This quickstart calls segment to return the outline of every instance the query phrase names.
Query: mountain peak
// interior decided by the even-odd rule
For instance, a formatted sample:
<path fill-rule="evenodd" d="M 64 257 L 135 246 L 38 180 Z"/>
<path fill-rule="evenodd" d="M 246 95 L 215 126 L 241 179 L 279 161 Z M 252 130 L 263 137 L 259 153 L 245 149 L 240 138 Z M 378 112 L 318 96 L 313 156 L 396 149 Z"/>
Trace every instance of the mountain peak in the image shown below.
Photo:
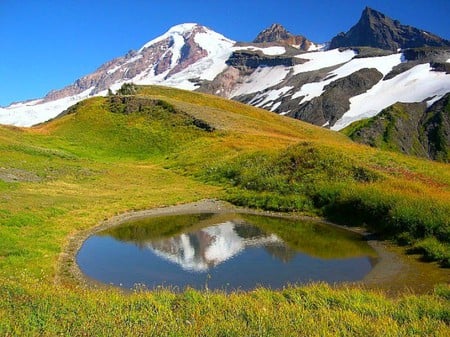
<path fill-rule="evenodd" d="M 255 43 L 274 42 L 282 41 L 290 38 L 294 36 L 286 30 L 281 24 L 275 23 L 269 27 L 265 29 L 257 35 L 257 36 L 253 42 Z"/>
<path fill-rule="evenodd" d="M 260 32 L 254 40 L 253 43 L 275 43 L 287 45 L 297 48 L 304 51 L 319 50 L 322 46 L 313 43 L 303 36 L 299 35 L 294 35 L 288 31 L 280 24 L 274 23 L 269 27 Z"/>
<path fill-rule="evenodd" d="M 435 35 L 413 27 L 401 24 L 398 20 L 395 20 L 367 6 L 363 11 L 359 20 L 347 33 L 341 33 L 334 37 L 330 44 L 330 49 L 342 47 L 347 47 L 366 46 L 388 50 L 393 50 L 429 46 L 435 47 L 442 46 L 450 46 L 450 41 L 441 38 Z"/>
<path fill-rule="evenodd" d="M 197 23 L 182 23 L 184 24 L 179 24 L 172 27 L 162 35 L 150 41 L 143 45 L 139 51 L 140 52 L 146 48 L 151 46 L 159 42 L 168 38 L 173 38 L 174 35 L 181 36 L 185 36 L 189 35 L 194 32 L 207 32 L 208 28 Z"/>
<path fill-rule="evenodd" d="M 204 27 L 197 23 L 182 23 L 184 24 L 179 24 L 172 27 L 166 32 L 171 33 L 185 33 L 194 30 L 197 26 Z"/>

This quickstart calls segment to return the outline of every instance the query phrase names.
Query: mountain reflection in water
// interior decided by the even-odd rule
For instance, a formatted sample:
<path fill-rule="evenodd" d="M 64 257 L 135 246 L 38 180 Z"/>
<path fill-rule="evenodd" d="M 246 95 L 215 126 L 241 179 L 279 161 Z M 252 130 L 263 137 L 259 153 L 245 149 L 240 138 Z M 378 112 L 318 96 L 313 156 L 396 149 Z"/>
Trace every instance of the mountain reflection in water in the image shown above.
<path fill-rule="evenodd" d="M 92 279 L 130 289 L 138 285 L 152 289 L 159 286 L 183 289 L 187 287 L 229 290 L 239 289 L 246 290 L 261 286 L 279 289 L 289 284 L 303 284 L 314 281 L 323 281 L 331 283 L 361 280 L 372 268 L 377 259 L 373 250 L 358 235 L 317 222 L 246 214 L 221 213 L 217 214 L 199 213 L 148 218 L 134 220 L 100 232 L 88 238 L 83 244 L 77 255 L 77 263 L 84 274 Z"/>
<path fill-rule="evenodd" d="M 275 234 L 267 234 L 260 229 L 254 226 L 227 221 L 227 222 L 213 226 L 207 227 L 197 231 L 183 234 L 167 239 L 147 242 L 144 246 L 152 251 L 158 256 L 181 266 L 184 270 L 202 272 L 214 267 L 238 254 L 247 247 L 265 247 L 270 254 L 285 261 L 296 253 L 287 247 L 281 239 Z"/>

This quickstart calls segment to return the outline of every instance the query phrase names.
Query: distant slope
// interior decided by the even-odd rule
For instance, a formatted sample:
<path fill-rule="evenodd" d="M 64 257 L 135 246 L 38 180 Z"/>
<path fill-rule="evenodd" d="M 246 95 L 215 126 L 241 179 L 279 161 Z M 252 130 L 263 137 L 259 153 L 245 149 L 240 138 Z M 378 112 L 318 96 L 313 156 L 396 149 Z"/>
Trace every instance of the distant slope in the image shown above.
<path fill-rule="evenodd" d="M 398 103 L 384 110 L 376 116 L 369 119 L 356 122 L 343 130 L 343 133 L 347 135 L 355 141 L 373 146 L 446 162 L 450 162 L 450 94 L 448 94 L 427 108 L 426 104 L 422 103 L 409 104 L 405 103 Z"/>

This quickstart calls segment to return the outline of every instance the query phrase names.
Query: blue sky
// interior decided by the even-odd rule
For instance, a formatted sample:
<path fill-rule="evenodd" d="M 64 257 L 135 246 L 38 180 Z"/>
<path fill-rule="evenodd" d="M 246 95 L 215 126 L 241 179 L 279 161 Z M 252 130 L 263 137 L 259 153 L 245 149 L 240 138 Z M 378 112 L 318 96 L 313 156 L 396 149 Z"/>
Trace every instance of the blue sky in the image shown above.
<path fill-rule="evenodd" d="M 316 42 L 328 41 L 339 32 L 348 30 L 359 19 L 361 12 L 366 5 L 402 22 L 432 32 L 450 40 L 450 25 L 448 19 L 450 0 L 342 0 L 338 1 L 324 0 L 294 0 L 227 1 L 201 0 L 182 1 L 104 0 L 0 0 L 0 38 L 2 49 L 0 55 L 0 105 L 4 106 L 16 101 L 41 97 L 51 90 L 61 88 L 73 82 L 78 78 L 91 72 L 110 59 L 123 55 L 131 49 L 138 49 L 146 42 L 162 34 L 174 25 L 187 22 L 198 22 L 232 39 L 240 41 L 250 41 L 262 30 L 273 23 L 280 23 L 293 33 L 301 34 Z"/>

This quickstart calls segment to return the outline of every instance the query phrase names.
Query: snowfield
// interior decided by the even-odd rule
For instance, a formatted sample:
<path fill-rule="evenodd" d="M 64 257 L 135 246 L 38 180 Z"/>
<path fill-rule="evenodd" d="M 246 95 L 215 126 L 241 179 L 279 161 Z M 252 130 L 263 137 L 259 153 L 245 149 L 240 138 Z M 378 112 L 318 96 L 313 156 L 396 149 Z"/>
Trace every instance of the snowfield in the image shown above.
<path fill-rule="evenodd" d="M 235 90 L 230 94 L 230 97 L 235 97 L 240 95 L 252 93 L 256 93 L 278 84 L 284 80 L 290 70 L 288 67 L 280 66 L 274 67 L 260 67 L 254 71 L 251 75 L 247 77 L 245 82 L 243 83 Z"/>
<path fill-rule="evenodd" d="M 370 67 L 370 68 L 374 68 L 381 72 L 384 76 L 391 71 L 394 66 L 402 62 L 402 53 L 389 55 L 389 56 L 365 58 L 356 59 L 352 59 L 337 69 L 329 73 L 326 80 L 306 84 L 301 87 L 299 91 L 292 95 L 292 99 L 304 96 L 300 104 L 309 101 L 314 98 L 320 96 L 324 91 L 325 86 L 338 79 L 346 77 L 359 70 Z"/>
<path fill-rule="evenodd" d="M 249 47 L 236 47 L 232 49 L 235 51 L 245 50 L 256 51 L 262 51 L 264 55 L 273 56 L 281 55 L 285 54 L 286 50 L 284 47 L 276 46 L 264 48 L 257 47 L 251 46 L 247 46 Z"/>
<path fill-rule="evenodd" d="M 432 71 L 430 64 L 421 64 L 389 80 L 381 81 L 365 93 L 354 97 L 350 99 L 350 109 L 336 123 L 331 129 L 334 130 L 340 130 L 353 122 L 361 119 L 375 116 L 382 110 L 397 102 L 411 103 L 416 102 L 420 102 L 431 97 L 430 103 L 434 102 L 450 91 L 450 75 L 442 72 Z"/>
<path fill-rule="evenodd" d="M 355 56 L 358 54 L 352 50 L 346 50 L 341 53 L 338 49 L 334 49 L 334 50 L 305 53 L 297 56 L 297 58 L 309 60 L 305 63 L 298 65 L 294 66 L 294 74 L 317 70 L 328 67 L 348 62 Z"/>
<path fill-rule="evenodd" d="M 49 120 L 55 117 L 68 108 L 76 103 L 89 97 L 91 92 L 94 88 L 93 86 L 80 94 L 58 100 L 43 103 L 39 103 L 43 100 L 37 100 L 26 103 L 15 104 L 5 108 L 0 108 L 0 123 L 3 124 L 25 127 L 29 127 Z"/>

